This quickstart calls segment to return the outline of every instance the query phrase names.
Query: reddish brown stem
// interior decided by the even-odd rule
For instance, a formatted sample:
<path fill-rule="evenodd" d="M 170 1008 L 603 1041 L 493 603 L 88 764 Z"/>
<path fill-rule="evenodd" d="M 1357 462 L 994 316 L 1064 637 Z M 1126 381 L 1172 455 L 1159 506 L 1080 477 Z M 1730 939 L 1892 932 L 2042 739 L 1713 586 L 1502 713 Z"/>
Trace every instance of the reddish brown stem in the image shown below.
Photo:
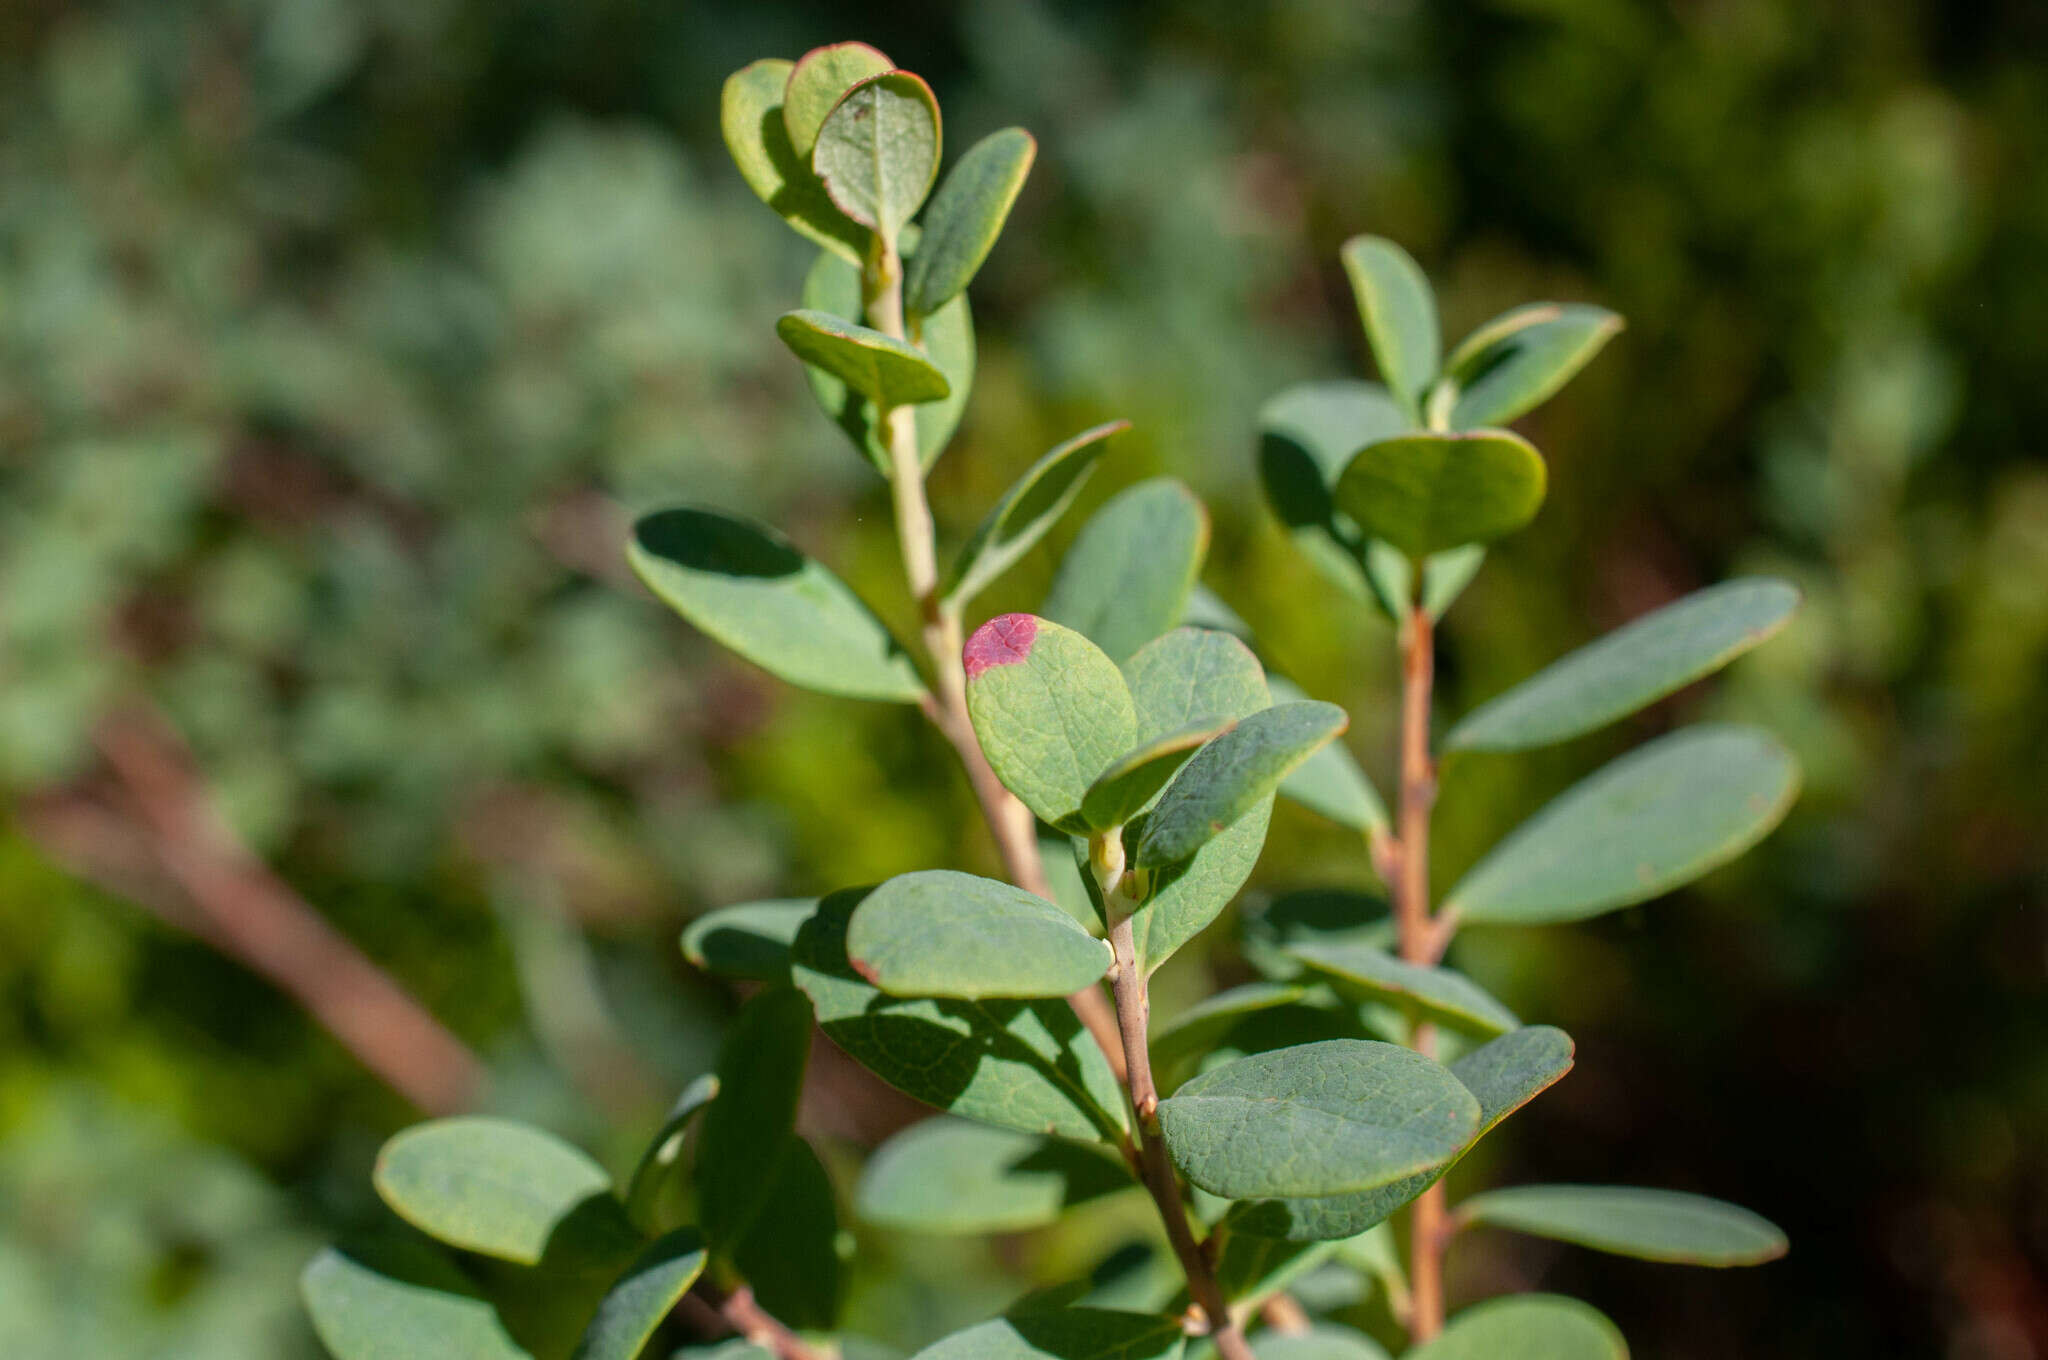
<path fill-rule="evenodd" d="M 769 1351 L 780 1360 L 831 1360 L 827 1353 L 813 1346 L 762 1308 L 755 1299 L 750 1288 L 743 1286 L 722 1297 L 709 1284 L 700 1284 L 690 1297 L 694 1300 L 701 1297 L 732 1330 L 751 1343 Z"/>

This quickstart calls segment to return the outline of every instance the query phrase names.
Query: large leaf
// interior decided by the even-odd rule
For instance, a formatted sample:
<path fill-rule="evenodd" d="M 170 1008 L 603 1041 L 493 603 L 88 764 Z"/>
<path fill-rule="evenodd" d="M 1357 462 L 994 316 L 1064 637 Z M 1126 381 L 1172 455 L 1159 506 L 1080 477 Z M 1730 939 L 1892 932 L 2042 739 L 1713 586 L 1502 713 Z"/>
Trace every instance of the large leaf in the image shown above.
<path fill-rule="evenodd" d="M 887 1141 L 865 1164 L 856 1197 L 857 1212 L 865 1221 L 881 1226 L 936 1235 L 961 1235 L 1022 1231 L 1053 1222 L 1065 1209 L 1135 1185 L 1125 1164 L 1100 1148 L 947 1118 L 936 1118 L 913 1126 Z"/>
<path fill-rule="evenodd" d="M 702 1272 L 706 1258 L 702 1237 L 695 1229 L 686 1226 L 654 1241 L 608 1292 L 578 1344 L 571 1360 L 636 1360 L 660 1326 Z M 434 1354 L 449 1354 L 435 1348 Z"/>
<path fill-rule="evenodd" d="M 722 1042 L 717 1068 L 720 1090 L 704 1113 L 694 1169 L 702 1225 L 714 1248 L 724 1253 L 745 1234 L 763 1207 L 793 1127 L 811 1042 L 811 1013 L 803 995 L 788 986 L 761 991 L 742 1008 Z"/>
<path fill-rule="evenodd" d="M 837 1244 L 839 1230 L 836 1197 L 830 1178 L 815 1152 L 801 1137 L 786 1135 L 761 1210 L 729 1252 L 736 1271 L 749 1284 L 763 1309 L 792 1328 L 826 1330 L 836 1324 L 841 1284 L 841 1266 Z"/>
<path fill-rule="evenodd" d="M 832 110 L 855 84 L 896 68 L 896 63 L 872 46 L 855 41 L 817 47 L 800 58 L 790 72 L 782 99 L 782 115 L 792 150 L 808 163 L 821 129 Z"/>
<path fill-rule="evenodd" d="M 440 1254 L 418 1243 L 394 1243 L 373 1251 L 326 1248 L 316 1254 L 301 1276 L 301 1291 L 319 1339 L 335 1360 L 393 1360 L 420 1354 L 459 1360 L 533 1360 L 528 1351 L 514 1340 L 490 1303 L 478 1295 L 473 1284 Z"/>
<path fill-rule="evenodd" d="M 1316 750 L 1280 784 L 1280 794 L 1336 822 L 1368 834 L 1388 829 L 1389 821 L 1384 802 L 1352 753 L 1339 741 L 1333 740 Z M 1289 679 L 1275 675 L 1267 678 L 1276 703 L 1304 702 L 1310 697 Z"/>
<path fill-rule="evenodd" d="M 840 579 L 767 527 L 707 510 L 683 508 L 654 513 L 637 522 L 627 558 L 648 589 L 701 630 L 751 662 L 798 686 L 851 697 L 914 703 L 926 692 L 912 663 L 886 628 Z"/>
<path fill-rule="evenodd" d="M 1436 377 L 1441 355 L 1441 339 L 1434 299 L 1428 281 L 1415 261 L 1396 243 L 1374 236 L 1357 236 L 1343 243 L 1340 253 L 1380 375 L 1412 418 L 1420 415 L 1423 396 Z"/>
<path fill-rule="evenodd" d="M 1042 820 L 1066 830 L 1085 830 L 1080 811 L 1087 791 L 1104 769 L 1133 746 L 1136 732 L 1132 698 L 1118 668 L 1105 653 L 1081 633 L 1028 614 L 1008 614 L 990 620 L 969 637 L 963 651 L 969 715 L 985 755 L 998 778 Z"/>
<path fill-rule="evenodd" d="M 1184 484 L 1167 477 L 1134 484 L 1111 499 L 1088 521 L 1063 560 L 1042 610 L 1044 616 L 1086 635 L 1118 663 L 1179 623 L 1205 557 L 1210 532 L 1207 510 Z"/>
<path fill-rule="evenodd" d="M 1800 603 L 1799 590 L 1785 581 L 1760 578 L 1731 581 L 1699 591 L 1641 618 L 1572 653 L 1474 711 L 1457 726 L 1446 741 L 1452 749 L 1519 750 L 1555 743 L 1595 730 L 1713 672 L 1778 632 Z"/>
<path fill-rule="evenodd" d="M 1539 1294 L 1521 1294 L 1487 1301 L 1456 1314 L 1437 1338 L 1406 1353 L 1403 1360 L 1595 1360 L 1627 1360 L 1628 1350 L 1625 1340 L 1614 1324 L 1589 1305 L 1567 1297 Z"/>
<path fill-rule="evenodd" d="M 1524 924 L 1575 920 L 1655 898 L 1740 855 L 1778 824 L 1796 796 L 1799 778 L 1795 759 L 1768 734 L 1745 726 L 1703 725 L 1668 734 L 1611 763 L 1565 792 L 1495 847 L 1446 898 L 1444 909 L 1466 921 Z"/>
<path fill-rule="evenodd" d="M 726 80 L 721 101 L 721 126 L 724 140 L 743 178 L 756 195 L 785 219 L 794 229 L 855 267 L 863 261 L 871 233 L 839 210 L 809 163 L 808 154 L 799 154 L 790 142 L 781 104 L 794 63 L 779 59 L 764 59 L 748 65 Z"/>
<path fill-rule="evenodd" d="M 1305 1332 L 1291 1333 L 1269 1329 L 1258 1334 L 1251 1343 L 1256 1360 L 1388 1360 L 1388 1353 L 1376 1342 L 1356 1330 L 1319 1320 Z"/>
<path fill-rule="evenodd" d="M 611 1177 L 582 1151 L 539 1129 L 508 1120 L 477 1115 L 428 1121 L 395 1134 L 380 1151 L 372 1177 L 378 1193 L 398 1215 L 433 1238 L 456 1247 L 524 1265 L 540 1264 L 556 1235 L 610 1196 Z"/>
<path fill-rule="evenodd" d="M 948 379 L 923 351 L 907 342 L 821 310 L 801 309 L 784 314 L 777 322 L 777 334 L 799 359 L 822 370 L 883 408 L 941 400 L 951 392 Z"/>
<path fill-rule="evenodd" d="M 1129 428 L 1129 422 L 1120 420 L 1096 426 L 1062 443 L 1043 456 L 1005 492 L 962 547 L 943 587 L 944 599 L 957 606 L 969 600 L 1023 557 L 1067 510 L 1093 470 L 1109 436 Z"/>
<path fill-rule="evenodd" d="M 989 135 L 969 149 L 950 171 L 925 214 L 919 248 L 906 269 L 904 305 L 914 315 L 928 314 L 962 292 L 977 272 L 1000 233 L 1035 158 L 1036 141 L 1022 128 L 1007 128 Z"/>
<path fill-rule="evenodd" d="M 1123 825 L 1144 809 L 1180 768 L 1203 747 L 1231 729 L 1229 725 L 1197 724 L 1139 744 L 1114 762 L 1095 781 L 1084 796 L 1081 820 L 1092 830 L 1106 830 Z"/>
<path fill-rule="evenodd" d="M 1264 847 L 1273 801 L 1262 801 L 1198 849 L 1192 857 L 1150 872 L 1149 893 L 1132 917 L 1135 953 L 1140 969 L 1148 975 L 1215 920 L 1249 878 Z"/>
<path fill-rule="evenodd" d="M 723 976 L 758 981 L 787 980 L 790 942 L 801 924 L 816 907 L 816 898 L 758 900 L 717 909 L 693 920 L 680 937 L 685 957 L 697 968 Z"/>
<path fill-rule="evenodd" d="M 1238 819 L 1269 800 L 1287 775 L 1348 725 L 1348 716 L 1334 704 L 1309 701 L 1282 705 L 1252 713 L 1206 745 L 1182 767 L 1150 813 L 1144 817 L 1132 848 L 1131 864 L 1145 870 L 1181 862 Z"/>
<path fill-rule="evenodd" d="M 860 976 L 847 960 L 846 935 L 849 919 L 870 889 L 853 889 L 829 895 L 798 934 L 793 951 L 793 977 L 813 1001 L 819 1025 L 834 1042 L 887 1083 L 935 1107 L 1000 1127 L 1089 1139 L 1123 1129 L 1125 1121 L 1122 1093 L 1102 1054 L 1065 1002 L 890 998 Z"/>
<path fill-rule="evenodd" d="M 1180 627 L 1143 645 L 1121 667 L 1134 704 L 1138 743 L 1150 742 L 1185 730 L 1234 722 L 1271 706 L 1272 699 L 1262 667 L 1250 649 L 1234 636 L 1204 628 Z"/>
<path fill-rule="evenodd" d="M 918 1352 L 912 1360 L 1178 1360 L 1184 1344 L 1183 1324 L 1175 1317 L 1091 1308 L 1020 1308 L 1013 1313 L 952 1334 Z"/>
<path fill-rule="evenodd" d="M 1465 429 L 1505 425 L 1550 397 L 1593 358 L 1622 327 L 1622 318 L 1604 308 L 1581 304 L 1538 303 L 1518 308 L 1486 324 L 1461 343 L 1445 363 L 1451 402 L 1449 421 L 1452 428 Z"/>
<path fill-rule="evenodd" d="M 1461 1219 L 1569 1242 L 1616 1254 L 1657 1261 L 1720 1267 L 1760 1264 L 1783 1255 L 1788 1247 L 1784 1232 L 1758 1214 L 1712 1198 L 1666 1190 L 1614 1186 L 1538 1185 L 1507 1188 L 1470 1197 L 1458 1206 Z"/>
<path fill-rule="evenodd" d="M 1100 980 L 1111 962 L 1110 946 L 1086 932 L 1069 914 L 1040 896 L 1001 882 L 951 870 L 925 870 L 897 876 L 871 891 L 852 916 L 847 935 L 848 960 L 856 971 L 889 995 L 972 998 L 1062 998 Z"/>
<path fill-rule="evenodd" d="M 689 1083 L 677 1098 L 656 1134 L 646 1147 L 629 1183 L 626 1201 L 632 1221 L 644 1227 L 649 1223 L 662 1185 L 680 1162 L 688 1129 L 697 1116 L 717 1095 L 720 1081 L 715 1073 L 706 1073 Z M 785 957 L 784 974 L 786 978 L 787 966 Z"/>
<path fill-rule="evenodd" d="M 940 118 L 937 102 L 925 81 L 910 72 L 898 70 L 872 76 L 849 89 L 822 123 L 812 155 L 812 166 L 836 205 L 851 219 L 872 229 L 893 246 L 935 182 L 940 156 Z"/>
<path fill-rule="evenodd" d="M 1246 1057 L 1196 1077 L 1159 1106 L 1158 1114 L 1170 1153 L 1192 1183 L 1212 1193 L 1234 1199 L 1268 1196 L 1324 1196 L 1370 1189 L 1448 1163 L 1470 1140 L 1480 1118 L 1477 1100 L 1447 1069 L 1401 1046 L 1362 1040 L 1330 1040 Z"/>
<path fill-rule="evenodd" d="M 1313 971 L 1329 979 L 1342 994 L 1391 1004 L 1407 1013 L 1413 1021 L 1438 1023 L 1465 1033 L 1491 1038 L 1518 1027 L 1515 1015 L 1466 976 L 1451 969 L 1410 963 L 1372 945 L 1354 944 L 1307 944 L 1295 946 L 1291 952 Z"/>
<path fill-rule="evenodd" d="M 1334 486 L 1336 507 L 1370 534 L 1419 559 L 1467 544 L 1492 541 L 1525 526 L 1535 515 L 1545 493 L 1546 471 L 1541 457 L 1526 441 L 1507 431 L 1490 430 L 1463 434 L 1421 433 L 1401 436 L 1365 446 L 1352 458 Z"/>

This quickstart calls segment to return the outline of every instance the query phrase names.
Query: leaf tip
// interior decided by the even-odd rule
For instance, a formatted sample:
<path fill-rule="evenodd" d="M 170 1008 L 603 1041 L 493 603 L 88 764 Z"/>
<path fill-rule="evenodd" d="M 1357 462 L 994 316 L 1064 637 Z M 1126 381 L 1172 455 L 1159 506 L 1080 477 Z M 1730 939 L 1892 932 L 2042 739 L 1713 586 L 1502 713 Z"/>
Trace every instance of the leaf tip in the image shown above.
<path fill-rule="evenodd" d="M 988 669 L 1022 662 L 1028 658 L 1036 641 L 1039 620 L 1028 613 L 1013 613 L 996 617 L 979 627 L 964 646 L 963 659 L 966 677 L 970 683 Z"/>

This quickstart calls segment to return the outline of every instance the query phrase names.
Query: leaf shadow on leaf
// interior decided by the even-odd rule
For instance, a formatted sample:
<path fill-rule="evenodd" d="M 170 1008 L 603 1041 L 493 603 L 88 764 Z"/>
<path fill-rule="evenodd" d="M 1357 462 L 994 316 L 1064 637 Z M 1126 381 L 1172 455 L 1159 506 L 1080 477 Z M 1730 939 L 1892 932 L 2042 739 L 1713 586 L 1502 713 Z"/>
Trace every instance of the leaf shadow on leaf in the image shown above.
<path fill-rule="evenodd" d="M 765 578 L 793 576 L 802 571 L 806 558 L 793 547 L 747 530 L 739 521 L 685 508 L 659 512 L 644 517 L 635 525 L 635 534 L 644 552 L 690 569 L 726 575 Z"/>
<path fill-rule="evenodd" d="M 466 1258 L 510 1334 L 537 1356 L 564 1353 L 575 1340 L 619 1275 L 645 1245 L 645 1240 L 633 1227 L 621 1203 L 610 1193 L 599 1193 L 578 1203 L 554 1225 L 537 1264 L 526 1266 L 484 1258 Z"/>
<path fill-rule="evenodd" d="M 832 201 L 808 160 L 798 155 L 790 139 L 781 103 L 762 110 L 759 127 L 760 142 L 781 182 L 781 187 L 768 201 L 768 206 L 785 218 L 810 218 L 823 214 L 828 220 L 845 216 Z M 867 232 L 847 218 L 848 235 L 865 238 Z"/>

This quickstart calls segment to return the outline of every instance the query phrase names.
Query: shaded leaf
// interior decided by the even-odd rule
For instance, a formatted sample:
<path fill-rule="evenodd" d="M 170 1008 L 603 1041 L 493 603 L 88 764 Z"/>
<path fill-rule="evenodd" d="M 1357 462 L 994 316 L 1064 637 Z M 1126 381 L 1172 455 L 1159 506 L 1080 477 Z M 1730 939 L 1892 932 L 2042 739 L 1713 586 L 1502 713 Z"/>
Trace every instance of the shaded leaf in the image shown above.
<path fill-rule="evenodd" d="M 963 546 L 942 589 L 945 600 L 957 605 L 971 599 L 1034 547 L 1072 503 L 1092 471 L 1108 437 L 1129 428 L 1129 422 L 1120 420 L 1093 427 L 1049 451 L 1007 490 Z"/>
<path fill-rule="evenodd" d="M 1388 814 L 1382 799 L 1354 756 L 1341 741 L 1333 740 L 1316 750 L 1281 782 L 1280 794 L 1336 822 L 1368 834 L 1389 829 Z M 1306 702 L 1310 697 L 1290 679 L 1275 675 L 1267 678 L 1276 703 Z"/>
<path fill-rule="evenodd" d="M 1200 847 L 1192 857 L 1150 872 L 1148 895 L 1132 916 L 1134 945 L 1138 966 L 1148 975 L 1214 920 L 1249 879 L 1263 848 L 1272 809 L 1272 799 L 1262 801 Z"/>
<path fill-rule="evenodd" d="M 610 1176 L 582 1151 L 538 1128 L 508 1120 L 477 1115 L 432 1120 L 402 1131 L 385 1143 L 378 1156 L 372 1179 L 380 1196 L 400 1217 L 436 1239 L 456 1247 L 524 1265 L 539 1264 L 554 1238 L 592 1201 L 608 1198 Z"/>
<path fill-rule="evenodd" d="M 649 1223 L 656 1197 L 665 1179 L 679 1163 L 688 1129 L 695 1118 L 717 1095 L 720 1084 L 716 1073 L 706 1073 L 689 1083 L 679 1095 L 659 1129 L 644 1151 L 631 1179 L 626 1200 L 630 1217 L 644 1227 Z"/>
<path fill-rule="evenodd" d="M 1619 1330 L 1592 1306 L 1566 1297 L 1531 1293 L 1492 1299 L 1454 1315 L 1438 1338 L 1408 1351 L 1403 1360 L 1499 1360 L 1510 1355 L 1516 1360 L 1627 1360 L 1628 1348 Z"/>
<path fill-rule="evenodd" d="M 905 276 L 904 306 L 915 315 L 929 314 L 964 290 L 989 254 L 1027 177 L 1036 153 L 1036 141 L 1022 128 L 1007 128 L 986 136 L 967 151 L 948 174 L 924 216 L 922 238 Z"/>
<path fill-rule="evenodd" d="M 1152 1031 L 1150 1049 L 1156 1067 L 1169 1067 L 1183 1057 L 1213 1045 L 1249 1015 L 1299 1002 L 1310 994 L 1309 988 L 1300 984 L 1263 982 L 1241 985 L 1213 995 L 1176 1015 L 1169 1023 Z"/>
<path fill-rule="evenodd" d="M 1290 952 L 1315 972 L 1330 979 L 1342 994 L 1386 1002 L 1408 1013 L 1415 1022 L 1434 1022 L 1467 1034 L 1493 1037 L 1514 1029 L 1519 1023 L 1513 1013 L 1464 975 L 1451 969 L 1410 963 L 1374 946 L 1359 944 L 1296 945 Z"/>
<path fill-rule="evenodd" d="M 1112 763 L 1087 790 L 1082 803 L 1082 821 L 1093 830 L 1106 830 L 1121 825 L 1143 810 L 1181 767 L 1203 746 L 1230 730 L 1230 725 L 1197 724 L 1142 743 Z"/>
<path fill-rule="evenodd" d="M 469 1360 L 532 1360 L 531 1354 L 514 1340 L 489 1302 L 477 1295 L 474 1285 L 440 1254 L 416 1243 L 392 1243 L 375 1250 L 328 1247 L 316 1254 L 301 1276 L 301 1291 L 319 1339 L 335 1360 L 388 1360 L 426 1354 Z"/>
<path fill-rule="evenodd" d="M 1343 243 L 1340 253 L 1380 375 L 1411 417 L 1419 418 L 1423 396 L 1436 377 L 1441 353 L 1441 339 L 1433 294 L 1421 269 L 1399 245 L 1379 237 L 1358 235 Z"/>
<path fill-rule="evenodd" d="M 1367 576 L 1364 532 L 1347 516 L 1338 514 L 1331 489 L 1347 464 L 1360 448 L 1413 430 L 1414 420 L 1382 385 L 1356 380 L 1296 384 L 1271 398 L 1259 411 L 1259 472 L 1269 505 L 1299 547 L 1330 580 L 1357 600 L 1380 602 Z"/>
<path fill-rule="evenodd" d="M 794 354 L 806 363 L 815 366 L 884 408 L 940 400 L 951 392 L 947 378 L 919 347 L 821 310 L 801 309 L 784 314 L 777 322 L 777 334 Z"/>
<path fill-rule="evenodd" d="M 868 1223 L 940 1236 L 1022 1231 L 1051 1223 L 1068 1208 L 1136 1185 L 1123 1162 L 1097 1147 L 1026 1134 L 948 1118 L 936 1118 L 910 1127 L 889 1140 L 865 1164 L 856 1198 L 857 1211 Z"/>
<path fill-rule="evenodd" d="M 794 63 L 779 59 L 764 59 L 748 65 L 726 80 L 721 98 L 721 126 L 724 140 L 742 176 L 753 192 L 802 234 L 855 267 L 864 259 L 870 235 L 866 228 L 850 219 L 835 205 L 805 155 L 799 155 L 790 142 L 781 104 Z"/>
<path fill-rule="evenodd" d="M 1388 1360 L 1388 1353 L 1375 1341 L 1354 1329 L 1319 1320 L 1304 1333 L 1287 1333 L 1268 1328 L 1250 1341 L 1256 1360 Z"/>
<path fill-rule="evenodd" d="M 940 160 L 940 116 L 936 100 L 926 82 L 910 72 L 898 70 L 873 76 L 851 87 L 823 121 L 812 154 L 813 169 L 840 210 L 893 245 L 932 187 Z"/>
<path fill-rule="evenodd" d="M 605 1297 L 577 1346 L 572 1360 L 636 1360 L 660 1326 L 702 1272 L 706 1258 L 702 1237 L 695 1229 L 685 1227 L 657 1239 L 636 1259 Z"/>
<path fill-rule="evenodd" d="M 717 909 L 695 919 L 684 930 L 680 943 L 685 956 L 695 967 L 721 976 L 762 981 L 787 980 L 789 963 L 789 946 L 802 922 L 816 908 L 816 898 L 792 898 L 748 902 Z"/>
<path fill-rule="evenodd" d="M 1081 806 L 1088 789 L 1108 765 L 1131 748 L 1136 736 L 1131 695 L 1116 665 L 1094 643 L 1073 630 L 1028 614 L 1007 614 L 988 621 L 969 637 L 963 651 L 969 715 L 988 762 L 999 779 L 1043 821 L 1067 830 L 1082 831 Z"/>
<path fill-rule="evenodd" d="M 1789 1246 L 1782 1231 L 1757 1213 L 1712 1198 L 1665 1190 L 1617 1186 L 1534 1185 L 1508 1188 L 1472 1196 L 1458 1205 L 1460 1219 L 1569 1242 L 1611 1253 L 1657 1261 L 1719 1267 L 1759 1264 L 1783 1256 Z"/>
<path fill-rule="evenodd" d="M 747 1232 L 767 1198 L 786 1138 L 792 1133 L 811 1042 L 811 1012 L 803 995 L 789 987 L 774 987 L 757 994 L 742 1007 L 722 1041 L 717 1067 L 719 1091 L 704 1113 L 694 1168 L 701 1224 L 714 1249 L 725 1253 Z"/>
<path fill-rule="evenodd" d="M 1349 717 L 1336 705 L 1311 701 L 1276 706 L 1249 715 L 1206 745 L 1182 767 L 1151 812 L 1143 818 L 1132 848 L 1131 864 L 1147 870 L 1178 863 L 1257 806 L 1268 801 L 1284 778 L 1313 752 L 1345 729 Z"/>
<path fill-rule="evenodd" d="M 1534 516 L 1544 497 L 1546 472 L 1541 456 L 1524 440 L 1506 431 L 1482 431 L 1463 434 L 1414 433 L 1365 446 L 1347 465 L 1333 489 L 1336 505 L 1366 532 L 1419 559 L 1468 544 L 1492 541 L 1525 526 Z"/>
<path fill-rule="evenodd" d="M 1444 366 L 1451 392 L 1450 427 L 1468 429 L 1505 425 L 1549 398 L 1576 374 L 1622 329 L 1622 318 L 1607 309 L 1583 304 L 1538 303 L 1517 308 L 1480 328 L 1458 346 Z"/>
<path fill-rule="evenodd" d="M 1316 888 L 1281 893 L 1247 905 L 1239 919 L 1247 961 L 1268 977 L 1286 980 L 1301 978 L 1304 970 L 1288 946 L 1299 944 L 1361 944 L 1387 949 L 1395 947 L 1396 935 L 1388 905 L 1382 897 L 1354 889 Z"/>
<path fill-rule="evenodd" d="M 895 877 L 871 891 L 851 918 L 847 938 L 848 958 L 855 970 L 885 992 L 895 996 L 1045 998 L 1066 996 L 1101 979 L 1112 959 L 1108 944 L 1088 933 L 1054 903 L 1010 884 L 951 870 L 925 870 Z"/>
<path fill-rule="evenodd" d="M 1118 663 L 1179 623 L 1208 547 L 1209 521 L 1206 509 L 1186 486 L 1173 478 L 1158 478 L 1136 484 L 1113 497 L 1091 517 L 1062 561 L 1042 610 L 1045 617 L 1085 634 Z"/>
<path fill-rule="evenodd" d="M 820 46 L 801 56 L 790 72 L 782 97 L 782 114 L 791 149 L 808 163 L 823 125 L 832 110 L 855 84 L 894 69 L 896 64 L 879 50 L 858 41 Z"/>
<path fill-rule="evenodd" d="M 1129 1313 L 1093 1308 L 1027 1308 L 955 1333 L 919 1351 L 913 1360 L 1177 1360 L 1185 1342 L 1179 1319 L 1160 1315 Z"/>
<path fill-rule="evenodd" d="M 786 1134 L 762 1208 L 729 1251 L 736 1271 L 746 1280 L 764 1310 L 790 1327 L 808 1330 L 826 1330 L 837 1323 L 842 1271 L 837 1246 L 839 1227 L 835 1193 L 829 1177 L 817 1155 L 801 1137 Z"/>
<path fill-rule="evenodd" d="M 1137 742 L 1149 742 L 1189 728 L 1231 723 L 1271 706 L 1272 699 L 1262 667 L 1250 649 L 1235 636 L 1203 628 L 1179 627 L 1143 645 L 1121 665 L 1137 718 Z"/>

